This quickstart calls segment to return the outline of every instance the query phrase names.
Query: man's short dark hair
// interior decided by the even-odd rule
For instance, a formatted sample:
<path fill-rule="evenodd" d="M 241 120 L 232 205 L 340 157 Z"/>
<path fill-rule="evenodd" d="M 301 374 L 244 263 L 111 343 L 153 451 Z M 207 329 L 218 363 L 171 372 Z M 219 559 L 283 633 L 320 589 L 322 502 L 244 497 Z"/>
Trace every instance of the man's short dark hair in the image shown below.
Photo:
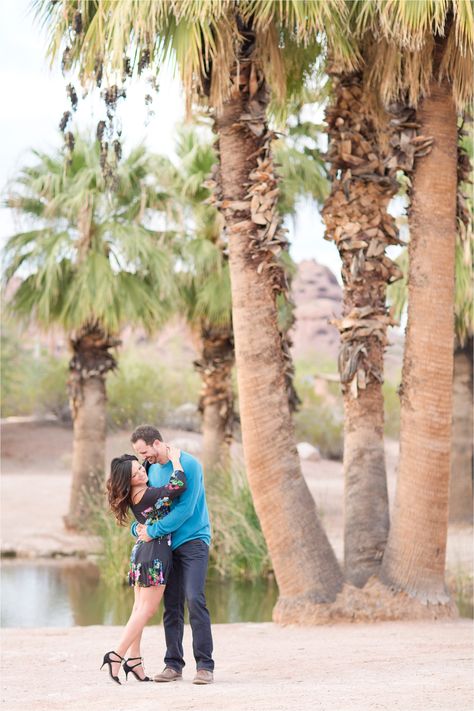
<path fill-rule="evenodd" d="M 131 440 L 132 444 L 136 443 L 139 440 L 143 440 L 147 445 L 151 445 L 156 440 L 163 441 L 162 436 L 157 428 L 151 425 L 139 425 L 133 432 L 131 436 Z"/>

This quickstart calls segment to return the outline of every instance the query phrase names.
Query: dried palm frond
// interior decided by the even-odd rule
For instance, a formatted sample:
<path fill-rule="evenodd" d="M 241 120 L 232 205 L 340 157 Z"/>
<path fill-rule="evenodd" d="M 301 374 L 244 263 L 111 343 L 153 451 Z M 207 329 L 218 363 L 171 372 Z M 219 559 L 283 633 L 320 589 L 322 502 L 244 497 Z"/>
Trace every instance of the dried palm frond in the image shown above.
<path fill-rule="evenodd" d="M 401 96 L 408 96 L 411 105 L 416 107 L 418 102 L 427 92 L 432 78 L 439 80 L 446 77 L 453 87 L 453 96 L 460 110 L 473 98 L 474 17 L 472 4 L 466 0 L 442 0 L 417 2 L 412 0 L 375 0 L 368 2 L 358 0 L 351 4 L 350 19 L 355 35 L 362 44 L 372 44 L 373 54 L 368 67 L 368 76 L 371 84 L 381 95 L 386 103 Z M 434 50 L 435 42 L 443 49 L 440 61 Z"/>

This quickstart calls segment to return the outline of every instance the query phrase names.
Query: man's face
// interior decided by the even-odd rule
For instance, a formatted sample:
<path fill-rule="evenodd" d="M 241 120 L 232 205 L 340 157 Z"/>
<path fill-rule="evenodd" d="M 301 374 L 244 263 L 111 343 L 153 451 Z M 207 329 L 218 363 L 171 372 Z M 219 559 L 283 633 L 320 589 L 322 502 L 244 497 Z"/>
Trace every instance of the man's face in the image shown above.
<path fill-rule="evenodd" d="M 138 457 L 143 460 L 147 459 L 150 464 L 156 463 L 165 464 L 168 460 L 168 450 L 166 444 L 156 439 L 152 444 L 146 444 L 144 440 L 140 439 L 133 443 L 132 444 L 133 448 Z"/>

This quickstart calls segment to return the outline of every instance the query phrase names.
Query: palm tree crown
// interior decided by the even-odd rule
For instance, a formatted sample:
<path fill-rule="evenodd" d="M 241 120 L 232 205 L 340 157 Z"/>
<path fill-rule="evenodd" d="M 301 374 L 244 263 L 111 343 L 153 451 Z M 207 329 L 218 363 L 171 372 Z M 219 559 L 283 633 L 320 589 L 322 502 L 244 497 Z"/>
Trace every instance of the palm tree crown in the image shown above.
<path fill-rule="evenodd" d="M 11 302 L 11 307 L 21 316 L 34 318 L 46 327 L 56 321 L 68 330 L 96 322 L 109 333 L 117 332 L 124 323 L 139 323 L 150 329 L 165 316 L 174 287 L 170 257 L 166 248 L 167 236 L 142 225 L 147 209 L 153 205 L 159 207 L 160 200 L 147 180 L 152 167 L 143 146 L 133 150 L 119 167 L 117 192 L 105 192 L 100 163 L 99 145 L 88 143 L 85 138 L 79 138 L 70 164 L 65 167 L 63 155 L 59 151 L 52 156 L 35 151 L 36 163 L 22 170 L 15 182 L 7 205 L 42 226 L 16 234 L 9 239 L 4 250 L 5 266 L 4 280 L 7 284 L 16 274 L 23 279 Z"/>

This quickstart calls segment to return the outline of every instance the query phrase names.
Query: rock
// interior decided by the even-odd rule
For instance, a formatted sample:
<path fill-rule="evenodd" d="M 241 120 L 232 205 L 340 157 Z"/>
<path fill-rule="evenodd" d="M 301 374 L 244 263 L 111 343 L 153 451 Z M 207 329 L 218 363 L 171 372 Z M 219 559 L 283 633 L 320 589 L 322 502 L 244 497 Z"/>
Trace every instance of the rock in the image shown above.
<path fill-rule="evenodd" d="M 297 449 L 299 456 L 302 460 L 311 461 L 318 461 L 321 459 L 321 455 L 319 449 L 307 442 L 301 442 L 297 444 Z"/>
<path fill-rule="evenodd" d="M 296 323 L 290 334 L 293 341 L 292 353 L 297 358 L 307 355 L 321 354 L 332 359 L 337 357 L 339 345 L 339 334 L 336 328 L 328 322 L 332 319 L 340 316 L 342 305 L 342 290 L 330 269 L 312 260 L 304 260 L 298 264 L 298 271 L 292 283 L 292 296 L 295 303 L 295 311 Z"/>
<path fill-rule="evenodd" d="M 185 403 L 169 413 L 166 419 L 166 425 L 171 428 L 180 429 L 193 432 L 201 432 L 201 427 L 202 419 L 197 407 L 194 403 Z"/>

